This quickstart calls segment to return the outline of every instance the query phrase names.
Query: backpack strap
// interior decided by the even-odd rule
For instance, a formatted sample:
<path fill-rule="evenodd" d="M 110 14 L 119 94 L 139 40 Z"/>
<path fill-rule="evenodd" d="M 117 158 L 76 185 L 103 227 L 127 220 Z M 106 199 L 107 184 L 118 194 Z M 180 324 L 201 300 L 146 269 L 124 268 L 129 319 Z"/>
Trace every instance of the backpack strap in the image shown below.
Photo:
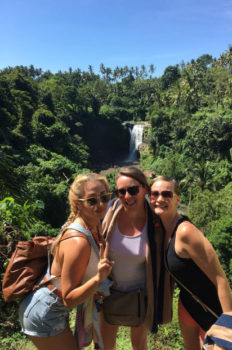
<path fill-rule="evenodd" d="M 95 242 L 90 231 L 86 230 L 84 227 L 77 223 L 73 223 L 69 225 L 63 233 L 68 229 L 72 229 L 81 232 L 86 237 L 89 243 L 94 249 L 98 257 L 99 257 L 99 250 L 96 243 Z M 34 290 L 42 286 L 47 284 L 58 277 L 61 277 L 59 276 L 54 276 L 48 279 L 44 279 L 38 284 L 34 286 L 33 290 Z M 64 238 L 61 238 L 59 242 L 75 237 L 84 237 L 80 235 L 79 236 L 77 232 L 76 234 L 71 234 Z M 48 249 L 48 266 L 50 272 L 51 262 L 50 255 L 50 251 Z"/>
<path fill-rule="evenodd" d="M 66 229 L 72 229 L 80 232 L 85 235 L 90 245 L 92 246 L 96 253 L 99 258 L 99 248 L 98 248 L 96 243 L 90 231 L 85 229 L 83 226 L 77 223 L 73 222 L 73 223 L 69 225 Z M 74 237 L 78 237 L 78 234 L 71 234 L 67 237 L 65 238 L 60 240 L 60 241 Z"/>
<path fill-rule="evenodd" d="M 186 216 L 185 215 L 181 215 L 181 217 L 177 222 L 172 233 L 171 237 L 173 237 L 175 234 L 179 225 L 183 222 L 185 221 L 189 221 L 191 223 L 190 219 Z"/>

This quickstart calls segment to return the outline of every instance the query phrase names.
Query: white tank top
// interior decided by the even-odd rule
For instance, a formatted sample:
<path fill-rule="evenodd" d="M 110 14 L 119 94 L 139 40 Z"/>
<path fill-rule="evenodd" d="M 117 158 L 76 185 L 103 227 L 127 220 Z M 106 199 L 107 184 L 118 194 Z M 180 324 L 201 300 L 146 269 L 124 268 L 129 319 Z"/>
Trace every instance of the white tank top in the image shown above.
<path fill-rule="evenodd" d="M 83 278 L 82 283 L 83 284 L 91 278 L 97 274 L 98 268 L 99 259 L 93 247 L 91 245 L 91 252 L 88 264 Z"/>
<path fill-rule="evenodd" d="M 147 223 L 141 232 L 135 236 L 127 236 L 123 234 L 119 231 L 118 224 L 116 223 L 114 230 L 112 233 L 109 243 L 109 258 L 115 262 L 112 271 L 112 275 L 113 279 L 116 283 L 116 289 L 122 291 L 127 291 L 136 289 L 144 287 L 146 279 L 146 267 L 145 263 L 146 257 L 147 228 Z"/>
<path fill-rule="evenodd" d="M 91 278 L 97 274 L 98 269 L 97 269 L 99 261 L 99 259 L 93 247 L 91 245 L 91 251 L 89 261 L 83 278 L 81 284 L 83 284 Z M 51 282 L 57 289 L 61 290 L 61 277 L 57 277 L 57 278 L 51 281 Z M 50 277 L 55 277 L 55 275 L 48 275 L 48 279 Z"/>

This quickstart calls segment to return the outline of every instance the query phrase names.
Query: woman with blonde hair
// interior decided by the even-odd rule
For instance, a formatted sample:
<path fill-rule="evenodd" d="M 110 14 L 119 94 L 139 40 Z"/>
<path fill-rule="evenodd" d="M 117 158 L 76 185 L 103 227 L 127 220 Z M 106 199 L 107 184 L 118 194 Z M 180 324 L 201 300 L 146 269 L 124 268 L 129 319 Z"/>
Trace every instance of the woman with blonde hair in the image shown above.
<path fill-rule="evenodd" d="M 97 293 L 103 281 L 105 281 L 111 270 L 113 263 L 108 260 L 108 246 L 104 250 L 101 237 L 101 227 L 100 222 L 106 212 L 107 204 L 110 199 L 109 187 L 105 177 L 94 173 L 78 175 L 72 183 L 69 193 L 69 200 L 71 211 L 67 221 L 61 231 L 52 248 L 52 253 L 53 257 L 52 262 L 49 266 L 43 280 L 54 278 L 45 285 L 27 295 L 20 304 L 19 315 L 22 330 L 30 339 L 39 350 L 55 349 L 56 350 L 80 350 L 84 344 L 83 334 L 78 333 L 76 338 L 69 328 L 69 310 L 77 306 L 86 305 L 81 310 L 85 321 L 85 312 L 87 317 L 91 321 L 92 316 L 91 311 L 94 310 L 94 297 Z"/>
<path fill-rule="evenodd" d="M 154 211 L 161 219 L 166 232 L 166 260 L 168 269 L 176 281 L 180 289 L 179 304 L 178 303 L 179 322 L 186 349 L 187 350 L 201 350 L 205 333 L 215 322 L 222 313 L 232 312 L 232 300 L 230 288 L 228 281 L 219 261 L 216 253 L 214 249 L 203 233 L 192 224 L 187 217 L 180 214 L 177 210 L 178 204 L 180 200 L 180 189 L 177 182 L 173 179 L 166 176 L 157 176 L 151 185 L 150 201 Z"/>

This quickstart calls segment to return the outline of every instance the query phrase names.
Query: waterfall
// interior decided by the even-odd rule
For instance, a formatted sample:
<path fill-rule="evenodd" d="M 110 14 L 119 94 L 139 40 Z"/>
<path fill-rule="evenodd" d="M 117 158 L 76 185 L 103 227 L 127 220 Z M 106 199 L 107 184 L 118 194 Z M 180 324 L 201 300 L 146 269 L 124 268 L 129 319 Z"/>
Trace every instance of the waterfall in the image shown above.
<path fill-rule="evenodd" d="M 138 154 L 139 156 L 138 147 L 143 141 L 143 133 L 144 125 L 140 124 L 134 124 L 132 128 L 129 127 L 130 137 L 129 154 L 126 160 L 126 162 L 133 162 L 137 160 L 138 160 Z"/>

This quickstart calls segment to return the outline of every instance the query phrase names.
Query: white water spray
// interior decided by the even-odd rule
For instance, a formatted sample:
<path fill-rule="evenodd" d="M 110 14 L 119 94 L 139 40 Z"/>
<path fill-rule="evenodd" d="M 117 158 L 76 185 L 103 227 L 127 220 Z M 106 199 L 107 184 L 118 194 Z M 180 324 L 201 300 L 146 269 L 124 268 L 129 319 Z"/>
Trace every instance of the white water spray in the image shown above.
<path fill-rule="evenodd" d="M 137 160 L 138 160 L 138 147 L 143 141 L 143 133 L 144 125 L 140 124 L 136 124 L 131 128 L 133 129 L 129 128 L 130 136 L 129 154 L 127 160 L 126 158 L 126 162 L 133 162 Z"/>

